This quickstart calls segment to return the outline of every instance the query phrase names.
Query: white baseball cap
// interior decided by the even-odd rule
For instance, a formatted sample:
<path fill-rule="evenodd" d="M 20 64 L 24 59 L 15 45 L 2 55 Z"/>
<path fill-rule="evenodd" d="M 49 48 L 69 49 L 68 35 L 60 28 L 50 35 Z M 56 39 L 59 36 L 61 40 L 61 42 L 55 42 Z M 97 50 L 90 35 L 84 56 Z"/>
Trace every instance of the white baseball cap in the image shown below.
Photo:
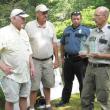
<path fill-rule="evenodd" d="M 30 15 L 26 14 L 26 12 L 21 9 L 13 9 L 10 15 L 10 19 L 11 18 L 15 16 L 20 16 L 24 18 L 29 16 Z"/>
<path fill-rule="evenodd" d="M 37 12 L 38 11 L 44 12 L 49 10 L 46 5 L 42 4 L 41 4 L 37 6 L 36 7 L 35 11 Z"/>

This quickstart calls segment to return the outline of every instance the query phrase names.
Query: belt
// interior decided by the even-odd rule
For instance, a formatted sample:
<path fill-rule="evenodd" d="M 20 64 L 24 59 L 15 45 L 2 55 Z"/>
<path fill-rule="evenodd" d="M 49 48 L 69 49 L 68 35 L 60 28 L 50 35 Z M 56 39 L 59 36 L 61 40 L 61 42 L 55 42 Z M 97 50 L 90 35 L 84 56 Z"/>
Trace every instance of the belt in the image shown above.
<path fill-rule="evenodd" d="M 36 60 L 43 61 L 49 60 L 51 57 L 53 60 L 53 55 L 51 56 L 50 57 L 41 59 L 33 57 L 32 58 Z"/>
<path fill-rule="evenodd" d="M 95 67 L 110 67 L 110 64 L 96 63 L 98 64 L 94 63 L 89 63 L 90 66 Z"/>
<path fill-rule="evenodd" d="M 74 54 L 71 54 L 65 53 L 65 57 L 68 58 L 78 57 L 78 53 Z"/>
<path fill-rule="evenodd" d="M 79 61 L 83 60 L 82 59 L 79 55 L 78 57 L 78 54 L 70 54 L 72 55 L 68 54 L 65 54 L 65 58 L 69 59 L 76 62 Z"/>

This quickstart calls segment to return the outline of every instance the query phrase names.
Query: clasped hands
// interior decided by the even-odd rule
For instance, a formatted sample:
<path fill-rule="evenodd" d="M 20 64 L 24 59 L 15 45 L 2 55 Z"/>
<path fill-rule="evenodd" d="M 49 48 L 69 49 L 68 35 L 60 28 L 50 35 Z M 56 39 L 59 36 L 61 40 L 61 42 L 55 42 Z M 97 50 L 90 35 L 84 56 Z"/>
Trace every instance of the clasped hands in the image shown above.
<path fill-rule="evenodd" d="M 87 53 L 83 52 L 79 52 L 79 56 L 83 58 L 87 57 L 100 58 L 100 53 L 92 52 L 85 52 Z"/>

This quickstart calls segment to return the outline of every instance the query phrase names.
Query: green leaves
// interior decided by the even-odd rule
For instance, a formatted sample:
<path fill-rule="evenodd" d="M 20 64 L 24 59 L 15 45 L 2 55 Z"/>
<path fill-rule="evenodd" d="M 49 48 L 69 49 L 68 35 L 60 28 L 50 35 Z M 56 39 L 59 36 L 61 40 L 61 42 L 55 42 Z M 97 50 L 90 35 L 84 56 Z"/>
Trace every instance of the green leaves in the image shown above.
<path fill-rule="evenodd" d="M 76 11 L 81 11 L 83 18 L 82 22 L 83 24 L 94 28 L 95 24 L 92 19 L 94 11 L 94 9 L 98 6 L 102 5 L 105 6 L 109 6 L 108 3 L 109 0 L 0 0 L 0 27 L 7 25 L 10 22 L 9 17 L 10 13 L 13 8 L 21 8 L 27 12 L 30 16 L 27 18 L 27 22 L 28 21 L 35 19 L 35 8 L 38 4 L 42 3 L 46 4 L 49 8 L 49 20 L 53 22 L 54 22 L 56 29 L 58 39 L 59 38 L 60 38 L 62 34 L 65 27 L 71 24 L 70 16 L 71 12 Z M 109 20 L 110 22 L 110 19 Z"/>

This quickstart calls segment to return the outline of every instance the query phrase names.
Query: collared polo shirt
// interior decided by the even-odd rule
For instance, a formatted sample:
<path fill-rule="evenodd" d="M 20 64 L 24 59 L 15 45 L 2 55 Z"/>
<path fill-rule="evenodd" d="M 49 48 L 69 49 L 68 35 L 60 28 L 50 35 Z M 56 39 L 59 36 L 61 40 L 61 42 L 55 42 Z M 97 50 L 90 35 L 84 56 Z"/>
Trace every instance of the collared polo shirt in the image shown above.
<path fill-rule="evenodd" d="M 55 42 L 57 43 L 57 40 L 54 27 L 52 23 L 48 21 L 46 21 L 46 22 L 42 27 L 38 24 L 37 20 L 33 20 L 35 21 L 32 21 L 28 23 L 27 23 L 25 28 L 29 36 L 30 41 L 33 53 L 33 57 L 41 59 L 47 58 L 53 55 L 53 47 L 52 43 Z"/>
<path fill-rule="evenodd" d="M 68 26 L 64 31 L 63 35 L 60 42 L 61 42 L 62 45 L 64 45 L 65 52 L 69 54 L 78 54 L 80 50 L 81 45 L 81 41 L 86 41 L 86 40 L 90 33 L 90 29 L 87 27 L 80 25 L 80 26 L 74 29 L 72 26 Z"/>
<path fill-rule="evenodd" d="M 105 53 L 110 54 L 110 27 L 107 23 L 101 30 L 97 28 L 95 28 L 91 31 L 90 36 L 90 38 L 89 36 L 86 42 L 86 44 L 89 48 L 89 51 L 92 52 L 98 53 L 102 54 L 100 53 L 104 54 Z M 110 59 L 106 59 L 102 58 L 101 59 L 97 58 L 89 57 L 89 62 L 96 63 L 101 63 L 110 64 Z"/>
<path fill-rule="evenodd" d="M 7 77 L 12 79 L 19 83 L 21 83 L 26 82 L 30 80 L 29 65 L 29 57 L 31 53 L 32 55 L 32 51 L 29 43 L 29 39 L 27 34 L 25 30 L 22 29 L 19 31 L 14 27 L 15 26 L 11 24 L 7 26 L 0 29 L 0 50 L 1 62 L 2 62 L 12 67 L 13 69 L 13 73 L 11 75 L 7 75 Z"/>

